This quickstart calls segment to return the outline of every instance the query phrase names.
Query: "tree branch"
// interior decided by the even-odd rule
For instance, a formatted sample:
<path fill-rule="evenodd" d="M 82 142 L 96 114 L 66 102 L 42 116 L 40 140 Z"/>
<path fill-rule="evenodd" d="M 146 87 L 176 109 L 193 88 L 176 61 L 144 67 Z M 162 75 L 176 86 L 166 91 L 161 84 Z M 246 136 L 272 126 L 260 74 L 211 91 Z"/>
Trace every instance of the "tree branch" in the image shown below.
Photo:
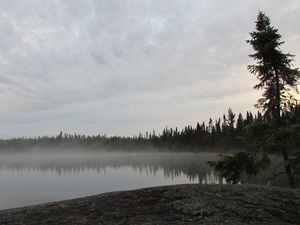
<path fill-rule="evenodd" d="M 265 182 L 267 186 L 269 186 L 269 182 L 277 177 L 286 173 L 287 172 L 283 171 L 276 174 L 273 174 L 273 176 L 266 179 L 266 182 Z"/>

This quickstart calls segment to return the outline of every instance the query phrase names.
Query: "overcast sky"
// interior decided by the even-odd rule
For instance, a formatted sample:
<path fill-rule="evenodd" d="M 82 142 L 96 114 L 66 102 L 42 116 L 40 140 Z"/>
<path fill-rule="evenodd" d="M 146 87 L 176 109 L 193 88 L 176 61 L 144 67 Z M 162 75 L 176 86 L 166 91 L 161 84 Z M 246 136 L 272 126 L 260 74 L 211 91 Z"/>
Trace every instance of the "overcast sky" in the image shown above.
<path fill-rule="evenodd" d="M 181 128 L 186 125 L 194 125 L 198 121 L 206 121 L 211 117 L 215 120 L 231 107 L 235 113 L 252 109 L 260 93 L 252 89 L 257 80 L 247 72 L 246 65 L 254 62 L 247 56 L 253 51 L 244 41 L 249 38 L 249 32 L 254 30 L 254 23 L 259 9 L 267 14 L 286 42 L 282 49 L 296 55 L 294 65 L 300 68 L 300 1 L 294 0 L 163 0 L 0 0 L 0 137 L 47 135 L 53 135 L 61 131 L 70 133 L 131 135 L 155 129 L 160 132 L 163 127 L 168 126 Z"/>

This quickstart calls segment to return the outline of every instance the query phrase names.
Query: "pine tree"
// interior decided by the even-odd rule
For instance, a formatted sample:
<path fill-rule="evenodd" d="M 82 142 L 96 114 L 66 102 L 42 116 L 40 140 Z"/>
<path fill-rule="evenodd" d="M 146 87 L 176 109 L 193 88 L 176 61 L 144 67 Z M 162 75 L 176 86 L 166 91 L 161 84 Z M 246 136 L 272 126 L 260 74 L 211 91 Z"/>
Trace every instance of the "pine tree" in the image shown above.
<path fill-rule="evenodd" d="M 273 152 L 275 151 L 280 154 L 282 154 L 285 170 L 291 187 L 294 188 L 296 185 L 292 167 L 290 163 L 289 151 L 290 151 L 289 145 L 285 142 L 282 142 L 283 138 L 285 140 L 292 138 L 287 133 L 286 129 L 281 127 L 283 125 L 282 118 L 283 112 L 288 110 L 295 100 L 289 92 L 290 89 L 294 89 L 297 92 L 298 79 L 300 78 L 300 73 L 298 68 L 291 68 L 294 56 L 288 53 L 283 53 L 280 47 L 284 43 L 281 39 L 281 36 L 275 28 L 270 24 L 270 20 L 263 12 L 259 12 L 256 23 L 256 31 L 250 33 L 251 39 L 247 41 L 255 51 L 255 53 L 249 56 L 258 62 L 256 65 L 249 65 L 248 70 L 253 74 L 257 76 L 259 83 L 253 87 L 256 89 L 263 89 L 263 93 L 262 98 L 258 100 L 257 106 L 265 111 L 265 117 L 271 119 L 271 123 L 274 129 L 271 136 L 267 137 L 270 141 L 265 145 L 270 145 Z M 273 144 L 277 142 L 277 146 Z"/>
<path fill-rule="evenodd" d="M 235 119 L 235 115 L 231 109 L 230 107 L 228 111 L 228 117 L 227 115 L 228 121 L 228 126 L 230 134 L 232 134 L 234 130 Z"/>
<path fill-rule="evenodd" d="M 248 70 L 258 78 L 259 83 L 253 87 L 256 89 L 263 89 L 263 94 L 262 98 L 258 100 L 258 104 L 256 106 L 262 109 L 267 116 L 268 113 L 275 126 L 280 125 L 281 112 L 285 110 L 287 105 L 293 100 L 288 92 L 290 87 L 297 91 L 297 86 L 300 73 L 298 69 L 291 68 L 294 56 L 288 53 L 283 53 L 279 47 L 284 43 L 281 39 L 281 35 L 278 33 L 278 29 L 276 29 L 270 24 L 270 20 L 263 12 L 259 12 L 257 17 L 256 26 L 256 30 L 250 33 L 251 39 L 246 41 L 252 46 L 255 51 L 250 57 L 257 61 L 257 64 L 248 66 Z"/>
<path fill-rule="evenodd" d="M 216 132 L 219 136 L 221 133 L 221 120 L 220 117 L 217 121 L 216 119 L 215 125 L 216 129 Z"/>
<path fill-rule="evenodd" d="M 241 179 L 240 173 L 244 171 L 249 175 L 254 175 L 270 165 L 270 160 L 268 156 L 275 153 L 283 156 L 284 168 L 291 188 L 296 188 L 296 181 L 295 177 L 299 171 L 300 157 L 299 146 L 300 148 L 300 125 L 284 126 L 284 122 L 290 124 L 283 120 L 293 111 L 292 109 L 298 105 L 293 105 L 293 96 L 289 94 L 289 90 L 293 89 L 297 91 L 298 80 L 300 77 L 300 73 L 298 69 L 293 69 L 291 64 L 293 60 L 294 56 L 288 53 L 283 53 L 280 48 L 283 43 L 281 36 L 278 32 L 270 23 L 270 19 L 263 13 L 259 11 L 256 23 L 256 30 L 250 33 L 251 39 L 247 41 L 256 52 L 249 56 L 258 62 L 257 64 L 248 66 L 248 70 L 258 78 L 259 82 L 254 88 L 263 90 L 262 98 L 258 100 L 257 107 L 261 108 L 264 113 L 264 118 L 260 115 L 254 120 L 251 112 L 247 112 L 246 118 L 243 123 L 245 131 L 244 139 L 246 140 L 248 146 L 246 151 L 239 152 L 231 156 L 224 157 L 217 161 L 212 161 L 208 163 L 213 167 L 230 181 L 234 183 Z M 223 131 L 230 126 L 230 115 L 228 115 L 227 121 L 224 115 Z M 239 127 L 240 127 L 242 118 L 238 118 Z M 282 173 L 273 175 L 275 177 Z M 247 169 L 244 165 L 247 164 Z"/>
<path fill-rule="evenodd" d="M 243 125 L 243 121 L 244 123 L 243 117 L 241 113 L 239 113 L 236 126 L 237 132 L 239 134 L 241 134 L 242 130 L 244 126 Z"/>

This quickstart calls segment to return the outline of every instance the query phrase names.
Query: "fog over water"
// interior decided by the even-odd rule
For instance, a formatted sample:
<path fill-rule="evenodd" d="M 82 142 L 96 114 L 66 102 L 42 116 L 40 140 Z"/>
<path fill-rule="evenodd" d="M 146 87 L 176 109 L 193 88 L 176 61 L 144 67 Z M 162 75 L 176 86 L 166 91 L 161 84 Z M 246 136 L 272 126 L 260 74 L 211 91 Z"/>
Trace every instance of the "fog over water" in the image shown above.
<path fill-rule="evenodd" d="M 17 154 L 0 153 L 0 181 L 1 185 L 0 194 L 0 209 L 16 207 L 46 202 L 73 198 L 113 191 L 134 189 L 153 186 L 186 183 L 211 182 L 218 182 L 205 162 L 215 157 L 215 154 L 177 153 L 112 153 L 78 152 L 49 153 L 41 152 L 26 152 Z"/>
<path fill-rule="evenodd" d="M 146 153 L 136 152 L 124 153 L 112 153 L 85 151 L 61 152 L 48 150 L 48 152 L 38 152 L 36 151 L 10 154 L 8 153 L 0 153 L 0 209 L 3 209 L 48 202 L 80 197 L 107 192 L 124 190 L 163 185 L 190 183 L 225 183 L 223 179 L 219 178 L 206 163 L 209 160 L 216 159 L 218 154 L 214 153 L 162 153 L 158 152 Z M 245 181 L 252 183 L 264 183 L 267 172 L 255 178 Z M 273 183 L 275 185 L 284 185 L 284 181 L 281 178 Z"/>

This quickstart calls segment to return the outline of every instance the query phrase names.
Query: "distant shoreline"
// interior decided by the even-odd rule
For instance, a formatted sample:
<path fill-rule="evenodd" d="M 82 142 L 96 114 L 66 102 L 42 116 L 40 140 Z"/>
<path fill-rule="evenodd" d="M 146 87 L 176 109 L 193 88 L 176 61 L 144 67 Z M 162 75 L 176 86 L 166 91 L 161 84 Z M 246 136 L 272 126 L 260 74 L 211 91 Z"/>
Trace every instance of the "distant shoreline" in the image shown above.
<path fill-rule="evenodd" d="M 77 225 L 90 224 L 183 224 L 264 224 L 277 225 L 300 224 L 300 189 L 290 189 L 252 185 L 208 185 L 192 184 L 190 185 L 182 185 L 166 186 L 126 191 L 108 193 L 82 198 L 44 204 L 0 211 L 0 224 L 10 225 L 37 224 L 41 225 L 62 224 L 60 225 L 69 224 Z"/>

